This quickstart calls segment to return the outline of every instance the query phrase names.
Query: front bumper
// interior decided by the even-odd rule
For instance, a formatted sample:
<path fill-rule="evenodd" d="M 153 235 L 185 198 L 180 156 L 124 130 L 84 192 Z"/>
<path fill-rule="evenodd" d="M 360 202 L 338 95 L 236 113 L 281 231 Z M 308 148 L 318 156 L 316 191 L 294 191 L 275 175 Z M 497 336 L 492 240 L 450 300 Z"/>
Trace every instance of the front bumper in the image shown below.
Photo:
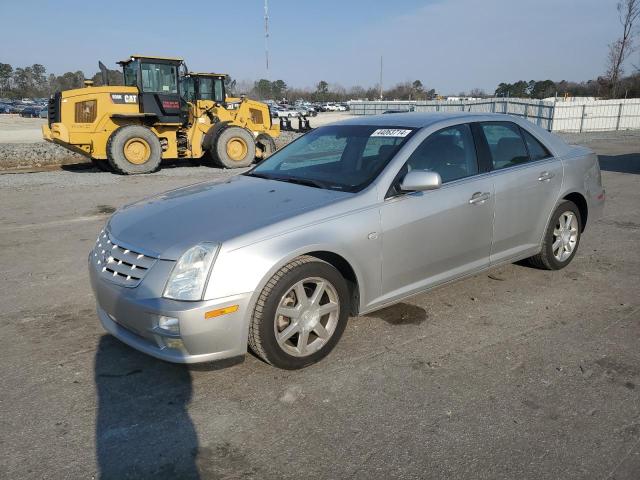
<path fill-rule="evenodd" d="M 105 280 L 90 260 L 89 265 L 91 283 L 96 299 L 98 316 L 105 330 L 131 347 L 162 360 L 178 363 L 196 363 L 224 359 L 245 354 L 247 349 L 248 315 L 251 293 L 247 293 L 208 301 L 190 302 L 155 297 L 144 284 L 148 281 L 153 282 L 152 273 L 157 267 L 161 274 L 165 273 L 162 265 L 155 265 L 149 272 L 142 284 L 134 288 L 124 287 Z M 179 333 L 169 332 L 158 327 L 161 316 L 179 319 Z M 237 310 L 231 313 L 207 319 L 204 313 L 214 310 L 238 304 Z"/>

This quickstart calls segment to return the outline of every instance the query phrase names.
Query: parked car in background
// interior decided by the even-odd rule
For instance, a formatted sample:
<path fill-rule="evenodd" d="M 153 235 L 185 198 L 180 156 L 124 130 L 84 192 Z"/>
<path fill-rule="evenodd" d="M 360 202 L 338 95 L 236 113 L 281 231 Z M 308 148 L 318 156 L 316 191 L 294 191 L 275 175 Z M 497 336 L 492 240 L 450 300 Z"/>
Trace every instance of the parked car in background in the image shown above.
<path fill-rule="evenodd" d="M 22 117 L 32 118 L 36 118 L 40 117 L 40 113 L 43 111 L 43 107 L 39 106 L 28 106 L 21 110 L 20 115 Z"/>
<path fill-rule="evenodd" d="M 11 105 L 5 104 L 0 104 L 0 114 L 7 114 L 11 113 L 11 109 L 12 109 Z"/>
<path fill-rule="evenodd" d="M 278 117 L 298 117 L 300 112 L 292 107 L 286 106 L 279 106 L 274 109 L 275 116 Z"/>
<path fill-rule="evenodd" d="M 40 111 L 39 116 L 41 118 L 48 118 L 48 109 L 49 108 L 45 107 Z"/>
<path fill-rule="evenodd" d="M 300 115 L 305 116 L 317 116 L 317 113 L 313 107 L 305 105 L 301 105 L 296 107 L 296 109 L 299 113 Z"/>
<path fill-rule="evenodd" d="M 576 254 L 584 228 L 601 216 L 605 200 L 597 157 L 589 148 L 567 145 L 562 139 L 523 119 L 500 114 L 448 113 L 403 113 L 356 118 L 314 129 L 243 174 L 231 178 L 184 187 L 121 208 L 108 221 L 89 257 L 90 280 L 97 300 L 97 314 L 106 331 L 135 348 L 166 361 L 185 363 L 205 362 L 245 354 L 247 346 L 268 363 L 286 369 L 303 368 L 325 357 L 339 341 L 350 315 L 364 315 L 426 290 L 504 264 L 526 259 L 539 269 L 558 270 L 568 265 Z"/>

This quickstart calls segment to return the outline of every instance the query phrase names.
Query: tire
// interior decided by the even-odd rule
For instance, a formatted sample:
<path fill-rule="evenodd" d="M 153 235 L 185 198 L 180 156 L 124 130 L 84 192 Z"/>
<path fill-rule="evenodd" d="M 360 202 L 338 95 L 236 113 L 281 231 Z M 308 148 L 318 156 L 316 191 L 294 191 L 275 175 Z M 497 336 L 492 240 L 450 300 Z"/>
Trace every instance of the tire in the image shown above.
<path fill-rule="evenodd" d="M 277 148 L 275 142 L 273 138 L 267 134 L 261 133 L 256 138 L 256 144 L 257 148 L 261 150 L 262 156 L 259 158 L 256 157 L 258 162 L 263 161 L 275 152 Z"/>
<path fill-rule="evenodd" d="M 211 157 L 220 167 L 227 168 L 239 168 L 246 167 L 252 164 L 255 158 L 256 150 L 255 141 L 253 135 L 245 129 L 235 126 L 231 126 L 224 129 L 216 138 Z"/>
<path fill-rule="evenodd" d="M 161 161 L 162 151 L 159 139 L 151 130 L 145 127 L 137 125 L 130 125 L 118 128 L 110 137 L 107 144 L 107 155 L 109 163 L 116 173 L 127 175 L 151 173 L 158 169 Z"/>
<path fill-rule="evenodd" d="M 534 267 L 547 270 L 558 270 L 564 268 L 571 262 L 577 251 L 579 245 L 581 234 L 582 221 L 578 207 L 572 201 L 563 201 L 556 209 L 551 218 L 544 235 L 541 253 L 527 259 L 529 264 Z M 567 230 L 567 221 L 569 222 Z"/>
<path fill-rule="evenodd" d="M 113 172 L 110 165 L 108 161 L 106 160 L 91 158 L 91 161 L 94 167 L 95 167 L 99 170 L 105 172 Z"/>
<path fill-rule="evenodd" d="M 302 368 L 317 362 L 329 354 L 342 336 L 348 319 L 349 309 L 349 292 L 346 282 L 339 272 L 331 265 L 314 257 L 302 256 L 292 261 L 275 273 L 261 292 L 255 307 L 249 330 L 249 345 L 253 352 L 266 362 L 279 368 L 291 370 Z M 313 298 L 321 281 L 323 286 L 318 300 L 314 303 Z M 302 288 L 306 298 L 301 302 L 296 292 Z M 285 317 L 281 312 L 291 312 L 297 316 Z M 283 334 L 287 337 L 278 342 L 277 335 Z"/>

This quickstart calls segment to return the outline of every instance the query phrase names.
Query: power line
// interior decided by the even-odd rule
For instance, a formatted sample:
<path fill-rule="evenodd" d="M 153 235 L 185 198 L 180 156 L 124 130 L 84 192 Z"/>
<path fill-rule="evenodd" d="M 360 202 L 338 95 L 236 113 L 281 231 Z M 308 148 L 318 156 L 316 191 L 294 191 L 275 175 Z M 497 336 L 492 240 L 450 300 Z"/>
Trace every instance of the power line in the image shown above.
<path fill-rule="evenodd" d="M 269 18 L 268 13 L 268 0 L 264 0 L 264 12 L 265 44 L 265 49 L 266 71 L 266 76 L 269 80 L 269 52 L 268 45 L 269 33 L 268 22 Z"/>

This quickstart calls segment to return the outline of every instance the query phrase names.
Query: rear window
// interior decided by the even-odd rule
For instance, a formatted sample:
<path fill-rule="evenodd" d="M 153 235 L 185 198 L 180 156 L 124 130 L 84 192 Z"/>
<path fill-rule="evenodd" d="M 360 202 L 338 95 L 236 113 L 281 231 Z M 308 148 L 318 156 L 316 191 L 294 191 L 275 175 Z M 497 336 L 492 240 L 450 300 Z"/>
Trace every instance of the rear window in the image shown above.
<path fill-rule="evenodd" d="M 539 160 L 551 157 L 552 156 L 548 149 L 543 145 L 535 138 L 530 133 L 523 129 L 522 132 L 526 142 L 529 154 L 532 160 Z"/>
<path fill-rule="evenodd" d="M 487 142 L 491 154 L 493 169 L 497 170 L 525 163 L 529 161 L 529 155 L 518 126 L 510 122 L 493 122 L 489 123 L 482 123 L 481 127 Z"/>

